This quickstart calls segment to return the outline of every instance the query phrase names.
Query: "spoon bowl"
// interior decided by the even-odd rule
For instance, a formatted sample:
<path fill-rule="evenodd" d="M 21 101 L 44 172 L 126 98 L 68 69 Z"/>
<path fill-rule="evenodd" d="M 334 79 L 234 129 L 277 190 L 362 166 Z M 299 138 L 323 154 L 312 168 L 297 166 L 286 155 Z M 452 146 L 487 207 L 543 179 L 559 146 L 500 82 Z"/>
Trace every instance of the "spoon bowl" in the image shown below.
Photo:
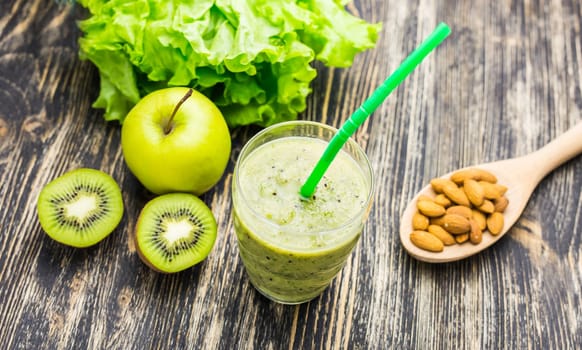
<path fill-rule="evenodd" d="M 545 146 L 538 150 L 525 156 L 471 166 L 466 168 L 478 168 L 486 170 L 496 175 L 498 182 L 508 188 L 505 195 L 510 202 L 503 214 L 504 218 L 504 228 L 497 236 L 484 232 L 482 240 L 478 245 L 467 242 L 444 247 L 443 252 L 430 252 L 417 247 L 410 240 L 409 236 L 412 231 L 412 217 L 417 210 L 416 203 L 420 195 L 427 195 L 434 198 L 436 194 L 429 185 L 420 190 L 409 203 L 401 216 L 400 229 L 400 240 L 404 248 L 410 255 L 419 260 L 434 263 L 440 263 L 460 260 L 478 253 L 494 244 L 506 234 L 519 218 L 533 192 L 541 180 L 550 172 L 565 162 L 582 152 L 582 121 Z M 448 179 L 457 170 L 441 176 Z"/>

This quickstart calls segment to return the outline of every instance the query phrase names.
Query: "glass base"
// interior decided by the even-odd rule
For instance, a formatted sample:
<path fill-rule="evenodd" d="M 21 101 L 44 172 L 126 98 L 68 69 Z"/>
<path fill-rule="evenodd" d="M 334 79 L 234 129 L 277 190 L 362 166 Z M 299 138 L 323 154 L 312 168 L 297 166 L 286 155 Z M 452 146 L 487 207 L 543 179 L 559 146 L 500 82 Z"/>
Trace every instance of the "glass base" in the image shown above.
<path fill-rule="evenodd" d="M 285 305 L 297 305 L 301 304 L 306 303 L 315 299 L 321 295 L 321 293 L 320 293 L 316 295 L 304 298 L 297 300 L 287 300 L 270 295 L 270 294 L 263 290 L 259 288 L 251 281 L 250 282 L 250 283 L 254 288 L 257 291 L 263 296 L 268 299 L 274 302 Z"/>

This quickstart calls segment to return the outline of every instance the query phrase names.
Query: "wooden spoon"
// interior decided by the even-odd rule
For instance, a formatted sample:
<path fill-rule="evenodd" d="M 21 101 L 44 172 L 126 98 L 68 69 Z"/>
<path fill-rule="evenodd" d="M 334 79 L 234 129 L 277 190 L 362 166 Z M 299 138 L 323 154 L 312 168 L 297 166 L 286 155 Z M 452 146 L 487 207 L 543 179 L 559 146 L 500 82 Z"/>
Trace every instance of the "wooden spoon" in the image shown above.
<path fill-rule="evenodd" d="M 487 170 L 497 175 L 498 183 L 509 187 L 505 195 L 510 202 L 504 213 L 504 227 L 501 233 L 495 236 L 485 231 L 481 243 L 475 244 L 468 242 L 446 246 L 442 252 L 432 252 L 421 249 L 412 244 L 409 237 L 412 230 L 412 216 L 417 211 L 416 204 L 419 195 L 427 195 L 432 197 L 436 196 L 430 185 L 423 188 L 410 202 L 401 217 L 400 230 L 400 239 L 403 246 L 410 255 L 419 260 L 434 263 L 451 262 L 471 256 L 489 247 L 504 236 L 518 219 L 523 211 L 531 195 L 541 180 L 550 172 L 565 162 L 582 152 L 582 122 L 579 123 L 540 149 L 525 156 L 472 166 L 466 168 L 479 168 Z M 441 177 L 449 179 L 452 172 Z"/>

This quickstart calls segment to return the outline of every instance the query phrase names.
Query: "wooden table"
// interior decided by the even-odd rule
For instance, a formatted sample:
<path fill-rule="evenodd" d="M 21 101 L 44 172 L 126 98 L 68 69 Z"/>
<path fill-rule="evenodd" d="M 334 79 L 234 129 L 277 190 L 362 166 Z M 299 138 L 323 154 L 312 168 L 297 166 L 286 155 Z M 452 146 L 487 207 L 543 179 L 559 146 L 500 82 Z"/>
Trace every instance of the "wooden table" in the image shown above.
<path fill-rule="evenodd" d="M 248 128 L 233 131 L 233 152 L 227 171 L 219 185 L 202 197 L 216 215 L 220 233 L 213 251 L 204 263 L 176 275 L 155 274 L 139 260 L 130 236 L 140 209 L 151 197 L 127 170 L 121 153 L 119 124 L 104 122 L 101 111 L 90 108 L 100 87 L 95 67 L 78 57 L 76 21 L 84 16 L 80 6 L 59 6 L 53 1 L 4 0 L 0 7 L 0 349 L 176 349 L 180 348 L 333 349 L 437 348 L 442 349 L 563 349 L 579 347 L 582 342 L 582 158 L 578 156 L 543 179 L 520 219 L 505 238 L 483 253 L 455 263 L 436 265 L 414 261 L 402 248 L 398 237 L 399 217 L 410 198 L 433 177 L 459 167 L 522 155 L 534 151 L 582 120 L 582 5 L 579 0 L 545 1 L 440 1 L 359 0 L 347 7 L 370 22 L 385 22 L 376 48 L 360 55 L 350 69 L 327 69 L 319 65 L 307 111 L 299 118 L 318 120 L 337 126 L 442 20 L 450 25 L 453 34 L 401 84 L 354 138 L 367 149 L 379 184 L 366 231 L 343 271 L 321 297 L 300 306 L 283 306 L 268 301 L 251 288 L 240 259 L 232 226 L 230 187 L 233 165 L 242 145 L 258 129 Z M 74 249 L 58 244 L 43 233 L 36 216 L 35 202 L 42 186 L 67 170 L 80 166 L 98 168 L 113 175 L 122 187 L 127 211 L 119 228 L 99 245 L 86 249 Z"/>

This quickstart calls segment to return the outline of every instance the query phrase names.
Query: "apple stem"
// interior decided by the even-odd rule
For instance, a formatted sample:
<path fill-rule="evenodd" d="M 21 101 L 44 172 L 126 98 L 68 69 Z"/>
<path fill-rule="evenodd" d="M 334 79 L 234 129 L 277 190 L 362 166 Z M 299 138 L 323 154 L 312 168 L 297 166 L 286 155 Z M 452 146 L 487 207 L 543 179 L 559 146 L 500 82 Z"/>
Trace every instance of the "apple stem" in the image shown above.
<path fill-rule="evenodd" d="M 170 133 L 171 132 L 173 128 L 172 121 L 182 104 L 192 95 L 193 91 L 191 87 L 177 104 L 174 109 L 164 129 L 164 131 L 166 135 Z"/>

